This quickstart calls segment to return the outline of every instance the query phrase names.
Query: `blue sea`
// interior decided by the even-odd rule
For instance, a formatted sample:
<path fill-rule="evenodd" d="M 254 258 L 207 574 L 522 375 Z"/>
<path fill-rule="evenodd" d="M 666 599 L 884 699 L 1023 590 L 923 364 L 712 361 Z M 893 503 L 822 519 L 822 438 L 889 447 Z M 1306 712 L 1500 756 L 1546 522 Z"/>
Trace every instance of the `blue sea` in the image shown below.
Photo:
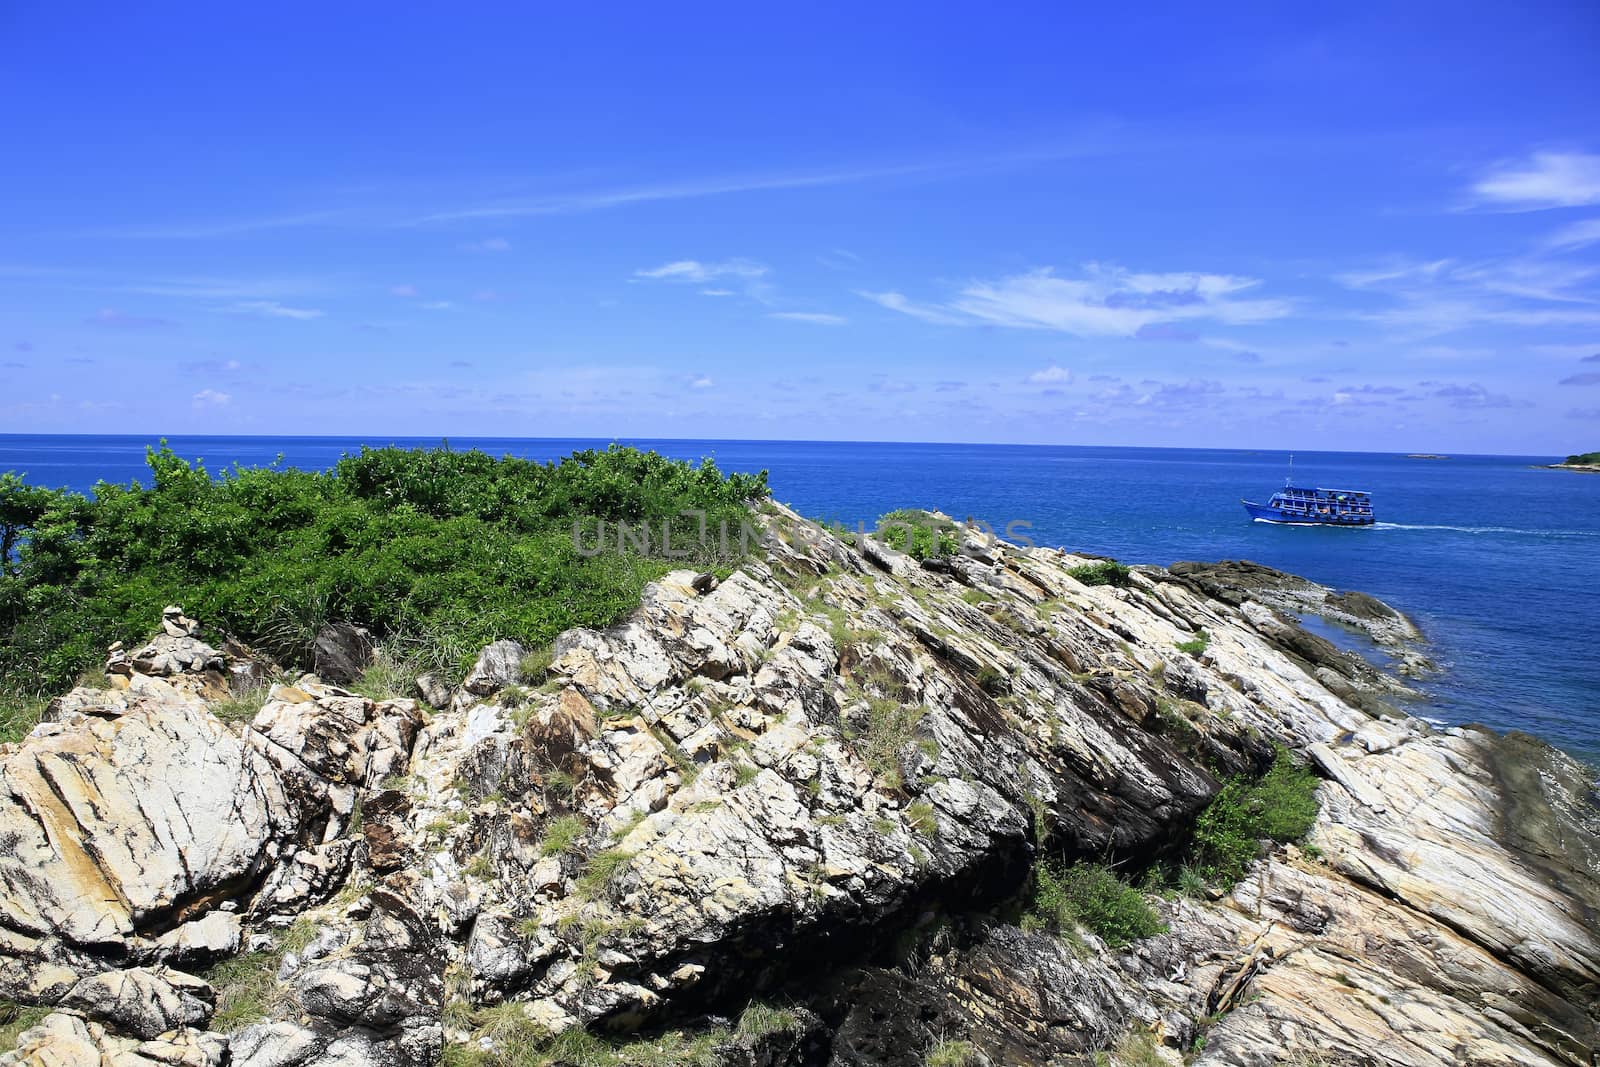
<path fill-rule="evenodd" d="M 1286 478 L 1289 456 L 1281 452 L 1084 447 L 670 440 L 624 441 L 690 461 L 710 456 L 725 470 L 769 470 L 774 496 L 804 514 L 856 524 L 898 507 L 938 508 L 959 518 L 973 517 L 1048 545 L 1161 565 L 1180 560 L 1250 559 L 1334 586 L 1371 592 L 1417 620 L 1442 671 L 1424 684 L 1428 698 L 1411 711 L 1445 723 L 1475 722 L 1534 733 L 1596 763 L 1600 758 L 1600 476 L 1532 468 L 1555 457 L 1456 456 L 1438 461 L 1368 453 L 1299 453 L 1293 457 L 1296 483 L 1371 490 L 1380 521 L 1371 529 L 1293 528 L 1250 522 L 1239 498 L 1264 499 Z M 90 491 L 96 481 L 144 479 L 147 436 L 0 436 L 0 469 L 21 471 L 34 483 Z M 437 438 L 172 437 L 169 444 L 184 457 L 203 459 L 213 472 L 235 463 L 324 468 L 363 444 L 434 445 Z M 450 439 L 451 446 L 546 460 L 608 442 L 553 439 Z"/>

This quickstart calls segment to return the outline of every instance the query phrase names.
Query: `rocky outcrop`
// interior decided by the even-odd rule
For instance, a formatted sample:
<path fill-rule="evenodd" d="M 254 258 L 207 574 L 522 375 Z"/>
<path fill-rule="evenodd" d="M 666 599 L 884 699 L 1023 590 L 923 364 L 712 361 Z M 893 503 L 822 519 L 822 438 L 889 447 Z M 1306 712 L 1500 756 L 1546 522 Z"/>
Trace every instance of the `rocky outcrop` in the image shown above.
<path fill-rule="evenodd" d="M 459 687 L 425 686 L 431 712 L 406 699 L 376 702 L 311 678 L 274 685 L 250 723 L 226 724 L 191 675 L 236 676 L 226 651 L 157 677 L 132 664 L 113 690 L 74 690 L 24 744 L 0 753 L 0 834 L 17 845 L 0 857 L 0 993 L 62 1009 L 24 1037 L 16 1063 L 76 1062 L 63 1049 L 151 1058 L 163 1041 L 197 1064 L 216 1051 L 234 1065 L 435 1064 L 446 1044 L 489 1058 L 509 1033 L 702 1031 L 722 1065 L 919 1064 L 943 1041 L 988 1064 L 1087 1063 L 1094 1054 L 1230 1064 L 1386 1062 L 1583 1064 L 1600 1039 L 1600 816 L 1586 770 L 1532 739 L 1432 728 L 1389 706 L 1406 687 L 1297 625 L 1306 610 L 1357 621 L 1394 651 L 1417 637 L 1386 605 L 1243 564 L 1134 569 L 1126 587 L 1084 585 L 1071 572 L 1087 558 L 1000 543 L 954 525 L 962 553 L 920 562 L 876 542 L 847 543 L 773 506 L 766 551 L 725 578 L 678 571 L 647 587 L 639 610 L 616 628 L 563 633 L 537 678 L 522 677 L 526 649 L 510 641 L 490 645 Z M 1229 776 L 1264 767 L 1281 744 L 1318 769 L 1322 812 L 1305 846 L 1273 847 L 1229 894 L 1156 900 L 1167 931 L 1115 951 L 1086 930 L 1068 938 L 1018 928 L 1010 903 L 1040 851 L 1140 865 L 1162 859 Z M 780 1025 L 715 1029 L 755 997 L 796 1005 Z M 256 1012 L 242 1017 L 229 975 L 255 960 Z M 189 975 L 244 948 L 209 984 Z"/>

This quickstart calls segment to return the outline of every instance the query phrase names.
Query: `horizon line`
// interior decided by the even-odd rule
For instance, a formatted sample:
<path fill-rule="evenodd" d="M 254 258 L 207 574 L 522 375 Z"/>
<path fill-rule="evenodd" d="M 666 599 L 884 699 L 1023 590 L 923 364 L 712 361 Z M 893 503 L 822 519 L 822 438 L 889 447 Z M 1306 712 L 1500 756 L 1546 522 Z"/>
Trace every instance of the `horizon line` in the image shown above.
<path fill-rule="evenodd" d="M 422 434 L 389 435 L 393 441 L 436 441 L 447 446 L 452 440 L 485 441 L 599 442 L 629 446 L 630 441 L 721 444 L 824 445 L 891 445 L 932 447 L 1017 448 L 1050 449 L 1125 449 L 1158 452 L 1222 452 L 1248 454 L 1283 454 L 1371 456 L 1512 459 L 1566 458 L 1557 454 L 1399 451 L 1341 450 L 1291 447 L 1263 448 L 1110 444 L 1065 444 L 1061 443 L 909 440 L 700 437 L 585 435 L 545 436 Z M 178 439 L 247 440 L 268 441 L 290 439 L 358 442 L 373 447 L 370 435 L 302 434 L 293 433 L 231 434 L 207 433 L 29 433 L 0 432 L 0 440 L 30 438 L 123 439 L 148 439 L 152 444 Z"/>

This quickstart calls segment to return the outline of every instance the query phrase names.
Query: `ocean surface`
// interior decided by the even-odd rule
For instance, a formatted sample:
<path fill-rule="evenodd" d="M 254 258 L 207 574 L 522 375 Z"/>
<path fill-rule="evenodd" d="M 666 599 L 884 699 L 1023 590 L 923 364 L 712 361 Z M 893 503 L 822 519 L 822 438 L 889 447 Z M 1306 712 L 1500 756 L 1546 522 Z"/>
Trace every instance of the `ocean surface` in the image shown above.
<path fill-rule="evenodd" d="M 1264 500 L 1287 476 L 1287 453 L 1216 450 L 918 444 L 641 440 L 623 442 L 692 461 L 711 456 L 723 470 L 769 470 L 774 497 L 806 515 L 857 524 L 897 507 L 937 508 L 960 518 L 971 517 L 1047 545 L 1163 565 L 1181 560 L 1250 559 L 1338 587 L 1367 591 L 1411 615 L 1427 635 L 1441 672 L 1423 684 L 1428 698 L 1409 710 L 1433 720 L 1529 731 L 1600 765 L 1600 476 L 1531 468 L 1556 457 L 1456 456 L 1438 461 L 1368 453 L 1299 453 L 1293 458 L 1296 483 L 1371 490 L 1380 522 L 1370 529 L 1295 528 L 1250 522 L 1239 498 Z M 17 470 L 34 483 L 91 491 L 95 482 L 144 479 L 147 436 L 0 436 L 0 471 Z M 234 463 L 323 469 L 363 444 L 435 445 L 438 439 L 171 437 L 174 450 L 217 471 Z M 583 439 L 450 439 L 450 446 L 546 460 L 607 442 Z"/>

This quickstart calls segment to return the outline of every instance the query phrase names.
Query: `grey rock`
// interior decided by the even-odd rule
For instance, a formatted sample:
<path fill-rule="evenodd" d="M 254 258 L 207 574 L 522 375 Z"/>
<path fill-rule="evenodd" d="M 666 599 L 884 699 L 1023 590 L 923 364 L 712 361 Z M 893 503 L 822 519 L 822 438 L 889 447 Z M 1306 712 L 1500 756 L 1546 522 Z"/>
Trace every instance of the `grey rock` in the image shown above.
<path fill-rule="evenodd" d="M 334 685 L 349 685 L 358 680 L 372 662 L 374 651 L 370 634 L 364 629 L 349 623 L 340 622 L 328 625 L 319 632 L 313 644 L 314 671 L 319 678 Z"/>
<path fill-rule="evenodd" d="M 215 993 L 203 979 L 164 967 L 109 971 L 83 979 L 61 1000 L 61 1006 L 79 1010 L 96 1019 L 110 1023 L 114 1028 L 144 1039 L 151 1039 L 167 1032 L 208 1022 L 214 1009 Z"/>
<path fill-rule="evenodd" d="M 488 695 L 519 681 L 521 677 L 521 662 L 526 653 L 524 647 L 516 641 L 502 639 L 485 647 L 462 685 L 466 691 L 476 695 Z"/>

